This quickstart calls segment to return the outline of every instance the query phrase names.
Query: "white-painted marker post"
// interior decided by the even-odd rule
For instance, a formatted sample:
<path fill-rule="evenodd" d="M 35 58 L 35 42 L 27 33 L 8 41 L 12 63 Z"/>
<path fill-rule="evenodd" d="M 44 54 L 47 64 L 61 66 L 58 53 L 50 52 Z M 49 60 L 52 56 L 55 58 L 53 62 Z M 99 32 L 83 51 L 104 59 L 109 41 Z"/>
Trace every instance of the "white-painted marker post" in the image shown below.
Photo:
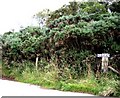
<path fill-rule="evenodd" d="M 103 53 L 101 54 L 97 54 L 97 57 L 102 57 L 102 62 L 101 66 L 102 64 L 101 68 L 104 73 L 106 73 L 108 70 L 108 65 L 109 59 L 108 59 L 110 56 L 111 55 L 107 53 Z"/>
<path fill-rule="evenodd" d="M 36 71 L 38 68 L 38 55 L 36 58 Z"/>

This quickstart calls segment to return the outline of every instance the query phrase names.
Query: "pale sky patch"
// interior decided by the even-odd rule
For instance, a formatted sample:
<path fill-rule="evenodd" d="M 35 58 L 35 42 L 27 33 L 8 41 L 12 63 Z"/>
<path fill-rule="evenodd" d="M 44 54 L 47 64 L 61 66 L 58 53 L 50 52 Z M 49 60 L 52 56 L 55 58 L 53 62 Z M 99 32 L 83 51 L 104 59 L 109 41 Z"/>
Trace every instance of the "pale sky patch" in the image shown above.
<path fill-rule="evenodd" d="M 0 34 L 3 34 L 4 32 L 11 31 L 13 29 L 17 30 L 21 27 L 19 26 L 27 27 L 25 26 L 35 25 L 37 24 L 33 18 L 32 18 L 34 14 L 35 14 L 40 11 L 47 8 L 53 11 L 54 10 L 58 9 L 59 8 L 63 5 L 68 3 L 70 1 L 74 1 L 72 0 L 0 0 Z"/>

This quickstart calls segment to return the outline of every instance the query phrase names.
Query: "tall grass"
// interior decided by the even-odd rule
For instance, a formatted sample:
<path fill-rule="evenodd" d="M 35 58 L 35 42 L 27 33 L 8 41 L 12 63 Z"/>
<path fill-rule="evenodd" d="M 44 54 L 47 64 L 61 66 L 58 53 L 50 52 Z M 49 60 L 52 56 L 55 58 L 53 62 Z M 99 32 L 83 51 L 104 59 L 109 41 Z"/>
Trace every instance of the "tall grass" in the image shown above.
<path fill-rule="evenodd" d="M 107 78 L 101 77 L 101 78 L 97 80 L 94 76 L 95 75 L 91 75 L 88 79 L 88 77 L 82 77 L 75 79 L 73 79 L 71 75 L 70 70 L 66 68 L 62 70 L 62 74 L 61 75 L 61 71 L 56 67 L 54 63 L 51 63 L 46 66 L 44 66 L 44 70 L 41 70 L 41 68 L 37 69 L 32 65 L 35 65 L 29 62 L 26 62 L 23 64 L 24 68 L 25 69 L 23 69 L 19 67 L 16 67 L 9 70 L 4 67 L 4 74 L 15 77 L 15 80 L 20 81 L 26 83 L 28 83 L 38 85 L 47 88 L 56 89 L 64 91 L 68 91 L 79 92 L 89 93 L 102 96 L 116 96 L 117 93 L 119 97 L 119 94 L 115 91 L 116 87 L 116 84 L 120 81 L 115 80 L 114 76 L 108 77 Z M 111 89 L 113 90 L 112 95 L 108 94 L 104 94 L 105 92 L 111 90 Z M 16 66 L 20 66 L 20 64 L 17 65 L 17 62 L 16 65 Z M 21 69 L 23 70 L 21 72 Z M 33 67 L 28 67 L 31 66 Z"/>

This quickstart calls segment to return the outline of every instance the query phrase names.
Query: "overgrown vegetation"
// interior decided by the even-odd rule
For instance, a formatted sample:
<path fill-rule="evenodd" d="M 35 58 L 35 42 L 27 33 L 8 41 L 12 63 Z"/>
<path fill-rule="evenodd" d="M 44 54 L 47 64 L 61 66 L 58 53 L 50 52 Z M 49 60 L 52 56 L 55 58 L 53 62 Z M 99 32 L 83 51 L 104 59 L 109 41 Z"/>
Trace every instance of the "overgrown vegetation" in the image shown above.
<path fill-rule="evenodd" d="M 6 71 L 6 69 L 2 69 L 4 70 L 4 75 L 11 76 L 9 77 L 14 77 L 15 79 L 16 80 L 27 83 L 29 83 L 42 86 L 43 87 L 53 89 L 58 89 L 63 91 L 67 91 L 80 92 L 93 94 L 98 95 L 104 96 L 104 91 L 108 91 L 112 89 L 113 92 L 112 93 L 108 93 L 106 96 L 110 95 L 108 94 L 114 94 L 112 95 L 113 97 L 115 93 L 116 94 L 120 92 L 116 92 L 115 89 L 116 86 L 119 81 L 116 81 L 115 78 L 116 78 L 114 74 L 114 79 L 113 76 L 107 78 L 101 77 L 98 81 L 92 74 L 90 78 L 86 77 L 83 77 L 75 79 L 71 78 L 70 77 L 70 70 L 68 69 L 64 69 L 62 73 L 64 73 L 64 76 L 60 77 L 58 74 L 60 70 L 58 68 L 57 69 L 53 63 L 52 63 L 45 67 L 44 70 L 38 69 L 37 71 L 35 67 L 31 69 L 32 68 L 28 67 L 29 64 L 33 64 L 29 62 L 25 62 L 24 65 L 26 66 L 21 72 L 19 68 L 12 68 L 12 70 L 8 70 L 11 72 Z M 18 67 L 20 64 L 19 62 Z M 32 66 L 35 64 L 31 65 Z M 113 74 L 108 74 L 111 75 Z M 17 65 L 16 63 L 15 65 Z M 23 63 L 22 64 L 23 66 Z"/>
<path fill-rule="evenodd" d="M 117 12 L 108 13 L 106 9 L 104 4 L 91 2 L 83 3 L 79 5 L 77 2 L 71 2 L 69 6 L 64 7 L 51 13 L 47 21 L 47 25 L 42 28 L 36 27 L 29 27 L 22 29 L 18 32 L 7 32 L 2 36 L 2 40 L 3 58 L 2 56 L 3 62 L 3 75 L 13 77 L 19 81 L 31 83 L 40 85 L 51 88 L 69 91 L 83 92 L 90 93 L 103 96 L 119 96 L 119 90 L 116 88 L 119 83 L 118 79 L 119 75 L 117 76 L 116 74 L 109 70 L 107 77 L 102 76 L 100 69 L 97 69 L 97 65 L 101 64 L 100 63 L 100 59 L 96 58 L 96 54 L 101 53 L 110 53 L 111 56 L 109 65 L 116 69 L 120 73 L 120 65 L 119 67 L 120 59 L 120 13 L 116 11 Z M 37 56 L 38 58 L 38 66 L 36 71 L 35 65 Z M 77 13 L 72 13 L 71 7 L 73 8 L 75 7 Z M 95 77 L 98 75 L 97 71 L 99 71 L 99 77 Z M 66 12 L 65 9 L 69 10 L 69 14 L 67 10 Z M 63 14 L 58 14 L 62 11 Z M 81 11 L 77 11 L 80 9 L 81 7 Z M 97 13 L 96 10 L 100 10 Z M 74 3 L 76 4 L 73 6 Z"/>

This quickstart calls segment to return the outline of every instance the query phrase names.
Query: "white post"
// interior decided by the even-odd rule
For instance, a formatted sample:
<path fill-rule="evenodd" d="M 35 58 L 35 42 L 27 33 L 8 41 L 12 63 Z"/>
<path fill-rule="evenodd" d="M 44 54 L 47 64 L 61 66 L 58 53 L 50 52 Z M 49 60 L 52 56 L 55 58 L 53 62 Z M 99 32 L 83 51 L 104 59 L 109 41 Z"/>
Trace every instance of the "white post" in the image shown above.
<path fill-rule="evenodd" d="M 101 68 L 104 73 L 107 72 L 108 68 L 108 64 L 109 60 L 108 57 L 110 57 L 110 54 L 106 53 L 101 53 L 103 54 L 97 54 L 97 57 L 102 57 L 102 64 Z"/>
<path fill-rule="evenodd" d="M 108 57 L 102 57 L 102 67 L 101 68 L 103 72 L 107 72 L 108 70 Z"/>
<path fill-rule="evenodd" d="M 38 55 L 36 58 L 36 71 L 38 68 Z"/>

